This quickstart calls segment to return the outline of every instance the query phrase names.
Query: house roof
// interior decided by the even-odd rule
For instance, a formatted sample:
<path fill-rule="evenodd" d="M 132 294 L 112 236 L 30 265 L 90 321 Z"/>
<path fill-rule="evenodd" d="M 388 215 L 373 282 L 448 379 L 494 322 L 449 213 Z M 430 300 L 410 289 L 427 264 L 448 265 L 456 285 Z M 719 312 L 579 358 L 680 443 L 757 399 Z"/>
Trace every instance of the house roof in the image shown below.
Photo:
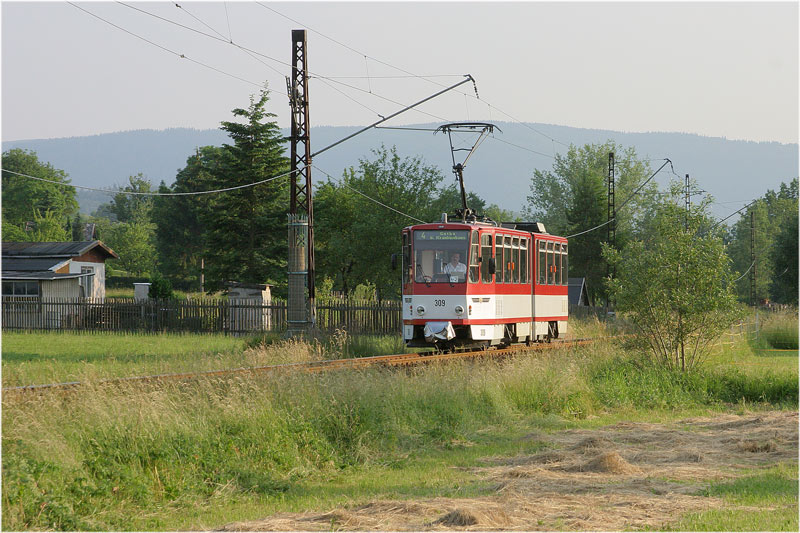
<path fill-rule="evenodd" d="M 104 252 L 108 257 L 118 258 L 117 254 L 101 241 L 97 240 L 91 241 L 63 242 L 2 242 L 2 255 L 3 259 L 12 257 L 25 258 L 39 257 L 62 258 L 67 258 L 80 256 L 93 249 L 98 248 Z"/>
<path fill-rule="evenodd" d="M 570 305 L 589 305 L 588 297 L 588 293 L 586 289 L 585 278 L 568 278 L 568 300 Z"/>
<path fill-rule="evenodd" d="M 84 277 L 89 276 L 94 276 L 94 273 L 57 273 L 48 270 L 46 271 L 31 272 L 27 271 L 3 271 L 2 276 L 3 281 L 15 281 L 26 280 L 30 281 L 35 280 L 46 280 L 67 279 Z"/>
<path fill-rule="evenodd" d="M 3 257 L 0 266 L 5 278 L 5 272 L 10 271 L 26 272 L 47 271 L 56 271 L 64 265 L 69 262 L 69 259 L 61 258 L 47 258 L 49 257 L 37 258 Z"/>

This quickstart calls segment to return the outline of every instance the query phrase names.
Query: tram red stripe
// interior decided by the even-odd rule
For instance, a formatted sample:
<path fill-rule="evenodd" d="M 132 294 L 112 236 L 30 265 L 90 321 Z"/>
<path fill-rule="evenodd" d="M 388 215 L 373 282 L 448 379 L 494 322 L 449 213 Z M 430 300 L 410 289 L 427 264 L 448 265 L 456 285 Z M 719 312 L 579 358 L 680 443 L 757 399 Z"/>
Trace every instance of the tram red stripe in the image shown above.
<path fill-rule="evenodd" d="M 456 319 L 438 318 L 422 319 L 404 320 L 404 325 L 423 325 L 429 322 L 441 322 L 448 321 L 455 325 L 486 325 L 511 323 L 530 322 L 532 317 L 517 317 L 515 318 L 481 319 Z M 535 317 L 533 320 L 537 322 L 546 321 L 544 322 L 555 321 L 565 321 L 569 319 L 566 315 L 561 317 Z"/>
<path fill-rule="evenodd" d="M 534 286 L 519 284 L 468 284 L 465 290 L 464 283 L 456 284 L 452 287 L 447 283 L 432 283 L 429 288 L 423 283 L 417 283 L 412 287 L 404 286 L 403 294 L 408 296 L 413 295 L 465 295 L 530 295 L 533 287 L 536 295 L 554 295 L 567 296 L 569 290 L 566 285 L 558 286 L 538 285 Z"/>

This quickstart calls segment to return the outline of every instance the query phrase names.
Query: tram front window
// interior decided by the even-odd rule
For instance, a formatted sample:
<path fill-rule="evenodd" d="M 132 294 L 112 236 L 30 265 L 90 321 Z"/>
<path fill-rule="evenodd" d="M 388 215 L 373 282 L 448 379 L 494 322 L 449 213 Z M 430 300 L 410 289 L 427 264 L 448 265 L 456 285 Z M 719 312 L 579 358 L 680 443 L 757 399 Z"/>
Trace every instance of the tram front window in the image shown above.
<path fill-rule="evenodd" d="M 469 242 L 469 232 L 465 230 L 415 230 L 414 235 L 413 249 L 414 253 L 414 274 L 416 282 L 425 283 L 466 283 Z"/>

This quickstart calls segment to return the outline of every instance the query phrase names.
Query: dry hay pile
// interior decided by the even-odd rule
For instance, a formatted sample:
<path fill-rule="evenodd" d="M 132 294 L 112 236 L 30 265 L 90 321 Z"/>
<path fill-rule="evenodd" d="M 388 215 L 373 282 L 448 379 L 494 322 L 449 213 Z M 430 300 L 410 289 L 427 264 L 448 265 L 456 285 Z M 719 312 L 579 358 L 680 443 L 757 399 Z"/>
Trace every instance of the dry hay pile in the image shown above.
<path fill-rule="evenodd" d="M 431 524 L 436 525 L 445 526 L 451 528 L 456 527 L 463 528 L 467 526 L 477 526 L 482 529 L 493 529 L 502 528 L 509 524 L 509 519 L 504 510 L 498 506 L 495 508 L 484 506 L 473 506 L 470 508 L 458 508 L 446 514 Z"/>
<path fill-rule="evenodd" d="M 577 467 L 577 471 L 586 472 L 593 472 L 624 475 L 625 474 L 632 474 L 641 473 L 640 469 L 630 464 L 616 452 L 609 452 L 601 453 L 586 463 Z"/>
<path fill-rule="evenodd" d="M 230 524 L 225 530 L 369 530 L 373 531 L 444 530 L 595 530 L 662 529 L 686 513 L 723 507 L 723 500 L 698 495 L 710 480 L 735 478 L 741 470 L 796 461 L 798 452 L 798 413 L 781 411 L 744 416 L 724 415 L 713 418 L 694 418 L 667 425 L 659 424 L 622 423 L 598 429 L 561 431 L 541 435 L 542 452 L 531 455 L 486 458 L 482 467 L 470 469 L 477 481 L 491 481 L 495 483 L 485 496 L 468 499 L 437 498 L 414 501 L 377 501 L 364 505 L 336 509 L 323 513 L 281 513 L 261 521 Z"/>

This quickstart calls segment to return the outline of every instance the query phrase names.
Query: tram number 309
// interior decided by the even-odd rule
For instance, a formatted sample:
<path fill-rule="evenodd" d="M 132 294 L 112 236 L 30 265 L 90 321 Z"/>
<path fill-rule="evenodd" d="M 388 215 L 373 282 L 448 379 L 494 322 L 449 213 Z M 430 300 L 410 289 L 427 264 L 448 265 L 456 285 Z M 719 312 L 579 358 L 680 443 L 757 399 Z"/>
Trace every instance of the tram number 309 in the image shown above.
<path fill-rule="evenodd" d="M 434 306 L 444 307 L 446 305 L 444 299 L 435 299 L 434 302 Z"/>

